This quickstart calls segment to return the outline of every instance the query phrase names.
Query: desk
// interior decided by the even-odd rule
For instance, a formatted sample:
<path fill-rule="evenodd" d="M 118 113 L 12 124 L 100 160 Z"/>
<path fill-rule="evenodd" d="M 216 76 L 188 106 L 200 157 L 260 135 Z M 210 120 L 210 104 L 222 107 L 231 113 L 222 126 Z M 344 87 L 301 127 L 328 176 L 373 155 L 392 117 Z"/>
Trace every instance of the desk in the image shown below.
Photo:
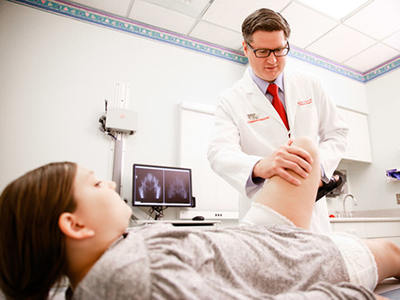
<path fill-rule="evenodd" d="M 171 224 L 176 227 L 200 228 L 207 228 L 218 227 L 221 222 L 220 221 L 210 220 L 199 221 L 185 220 L 140 220 L 136 221 L 138 225 L 145 225 L 160 224 L 164 223 Z"/>

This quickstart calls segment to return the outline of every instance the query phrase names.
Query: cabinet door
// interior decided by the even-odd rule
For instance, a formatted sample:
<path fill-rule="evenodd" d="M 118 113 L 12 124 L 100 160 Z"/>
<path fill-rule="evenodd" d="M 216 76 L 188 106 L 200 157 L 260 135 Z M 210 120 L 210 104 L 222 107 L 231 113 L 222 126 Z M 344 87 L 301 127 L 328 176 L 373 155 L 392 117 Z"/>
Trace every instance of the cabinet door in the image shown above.
<path fill-rule="evenodd" d="M 339 109 L 341 113 L 349 127 L 348 145 L 346 153 L 343 158 L 349 160 L 365 162 L 372 162 L 372 158 L 371 151 L 369 134 L 368 117 L 367 115 L 342 108 Z"/>
<path fill-rule="evenodd" d="M 331 223 L 331 228 L 333 232 L 343 232 L 354 235 L 360 238 L 367 238 L 366 224 L 362 222 L 345 222 L 341 223 Z"/>
<path fill-rule="evenodd" d="M 186 209 L 182 208 L 180 214 L 180 219 L 192 219 L 194 216 L 201 215 L 207 218 L 216 219 L 238 219 L 238 205 L 239 193 L 222 178 L 211 169 L 207 159 L 207 149 L 214 126 L 214 117 L 213 108 L 208 106 L 194 103 L 182 103 L 181 109 L 180 140 L 180 165 L 192 168 L 193 193 L 197 199 L 195 208 Z"/>
<path fill-rule="evenodd" d="M 400 222 L 369 222 L 371 223 L 366 223 L 367 237 L 370 238 L 376 238 L 389 237 L 387 238 L 396 237 L 400 237 Z"/>
<path fill-rule="evenodd" d="M 332 222 L 331 225 L 331 230 L 334 232 L 343 232 L 354 235 L 360 238 L 369 239 L 383 239 L 391 241 L 400 247 L 400 222 L 344 222 L 340 223 Z"/>

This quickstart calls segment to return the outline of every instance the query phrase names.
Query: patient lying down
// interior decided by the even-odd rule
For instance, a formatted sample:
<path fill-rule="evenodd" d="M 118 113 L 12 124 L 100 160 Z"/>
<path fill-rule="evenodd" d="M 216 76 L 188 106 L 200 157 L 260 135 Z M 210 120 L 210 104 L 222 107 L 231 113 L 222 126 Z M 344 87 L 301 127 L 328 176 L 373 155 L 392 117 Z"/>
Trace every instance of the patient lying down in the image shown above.
<path fill-rule="evenodd" d="M 298 186 L 292 185 L 276 176 L 270 179 L 263 189 L 257 201 L 246 216 L 242 225 L 238 227 L 192 231 L 167 225 L 151 225 L 127 230 L 131 210 L 114 190 L 114 183 L 101 181 L 89 170 L 69 162 L 49 164 L 28 173 L 13 182 L 3 191 L 0 201 L 0 288 L 9 299 L 46 299 L 50 289 L 66 275 L 71 283 L 66 296 L 69 299 L 292 299 L 375 299 L 375 295 L 371 292 L 379 281 L 387 277 L 400 276 L 400 249 L 390 242 L 382 241 L 363 241 L 347 235 L 318 235 L 307 230 L 309 225 L 320 176 L 318 155 L 314 144 L 308 138 L 298 138 L 293 144 L 308 151 L 313 157 L 311 175 Z"/>

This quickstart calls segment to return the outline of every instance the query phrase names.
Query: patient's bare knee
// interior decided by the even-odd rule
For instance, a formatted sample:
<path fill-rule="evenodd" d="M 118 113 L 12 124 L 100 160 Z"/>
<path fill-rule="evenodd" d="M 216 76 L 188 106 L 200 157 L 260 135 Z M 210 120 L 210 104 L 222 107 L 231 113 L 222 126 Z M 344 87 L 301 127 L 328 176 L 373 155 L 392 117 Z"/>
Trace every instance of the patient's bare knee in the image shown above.
<path fill-rule="evenodd" d="M 302 148 L 308 152 L 313 158 L 316 158 L 318 155 L 318 151 L 317 144 L 311 138 L 306 136 L 302 136 L 302 137 L 295 138 L 295 139 L 292 145 L 298 147 Z"/>

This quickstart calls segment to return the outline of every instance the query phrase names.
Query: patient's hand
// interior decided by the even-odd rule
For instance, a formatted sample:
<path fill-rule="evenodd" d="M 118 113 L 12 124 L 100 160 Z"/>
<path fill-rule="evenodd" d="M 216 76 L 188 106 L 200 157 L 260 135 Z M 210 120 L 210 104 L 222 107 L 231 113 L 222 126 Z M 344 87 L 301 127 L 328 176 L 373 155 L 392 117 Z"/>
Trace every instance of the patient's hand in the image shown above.
<path fill-rule="evenodd" d="M 391 300 L 388 298 L 384 297 L 380 295 L 374 294 L 377 300 Z"/>
<path fill-rule="evenodd" d="M 297 186 L 301 184 L 300 180 L 287 171 L 290 170 L 302 178 L 307 178 L 311 170 L 311 164 L 313 160 L 310 154 L 306 150 L 292 145 L 294 139 L 289 139 L 287 143 L 281 146 L 270 155 L 270 156 L 262 158 L 254 167 L 252 177 L 255 178 L 259 178 L 268 179 L 276 175 Z"/>

